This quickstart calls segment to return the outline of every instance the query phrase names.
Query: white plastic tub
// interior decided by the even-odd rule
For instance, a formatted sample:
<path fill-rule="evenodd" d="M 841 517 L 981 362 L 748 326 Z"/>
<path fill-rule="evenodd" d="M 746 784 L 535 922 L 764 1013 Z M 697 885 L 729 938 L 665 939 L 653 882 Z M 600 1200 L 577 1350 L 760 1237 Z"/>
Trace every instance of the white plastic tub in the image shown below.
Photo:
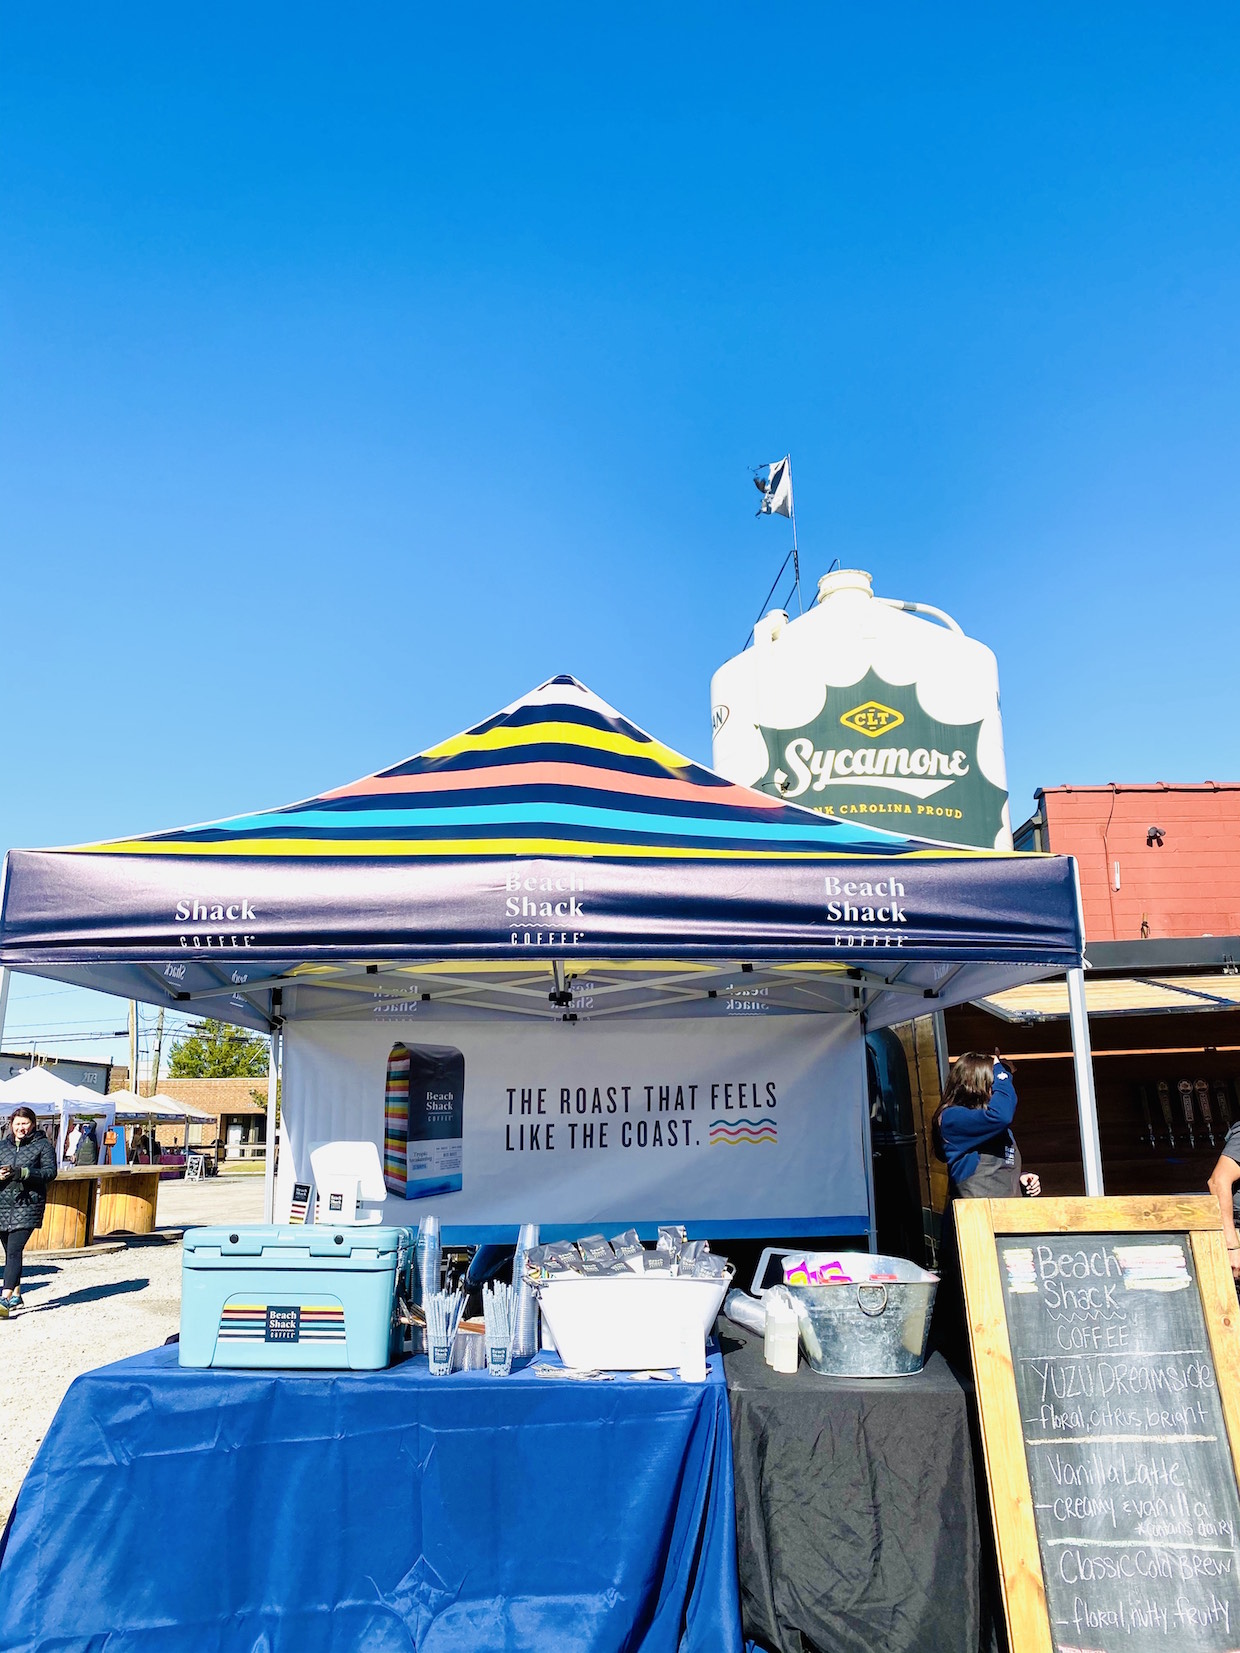
<path fill-rule="evenodd" d="M 587 1370 L 635 1370 L 669 1368 L 700 1364 L 705 1343 L 732 1279 L 730 1272 L 726 1278 L 702 1280 L 674 1278 L 665 1274 L 552 1279 L 537 1286 L 540 1304 L 564 1365 Z"/>

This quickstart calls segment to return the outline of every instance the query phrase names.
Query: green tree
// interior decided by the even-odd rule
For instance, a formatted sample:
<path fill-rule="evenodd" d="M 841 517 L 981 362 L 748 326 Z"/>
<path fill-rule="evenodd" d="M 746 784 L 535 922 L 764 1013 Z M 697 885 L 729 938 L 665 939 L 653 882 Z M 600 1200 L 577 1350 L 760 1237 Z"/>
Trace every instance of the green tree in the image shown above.
<path fill-rule="evenodd" d="M 267 1075 L 269 1053 L 267 1041 L 245 1029 L 213 1019 L 206 1019 L 193 1024 L 188 1034 L 173 1043 L 170 1053 L 169 1076 L 176 1078 L 260 1077 Z"/>

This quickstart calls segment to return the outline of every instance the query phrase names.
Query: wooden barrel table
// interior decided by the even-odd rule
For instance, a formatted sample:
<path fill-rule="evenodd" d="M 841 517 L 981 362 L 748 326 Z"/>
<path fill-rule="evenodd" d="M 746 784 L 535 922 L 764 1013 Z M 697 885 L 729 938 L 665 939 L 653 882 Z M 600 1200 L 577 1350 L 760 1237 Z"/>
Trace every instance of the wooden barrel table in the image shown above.
<path fill-rule="evenodd" d="M 159 1166 L 92 1166 L 62 1168 L 47 1189 L 47 1203 L 42 1225 L 27 1244 L 28 1252 L 85 1249 L 96 1240 L 114 1233 L 148 1234 L 154 1230 L 158 1198 Z"/>
<path fill-rule="evenodd" d="M 160 1174 L 160 1166 L 138 1166 L 129 1167 L 100 1166 L 92 1234 L 97 1239 L 119 1232 L 140 1235 L 152 1233 L 155 1225 Z"/>
<path fill-rule="evenodd" d="M 27 1252 L 82 1249 L 92 1242 L 96 1169 L 83 1167 L 61 1169 L 47 1190 L 46 1209 L 40 1229 L 31 1236 L 26 1248 Z"/>

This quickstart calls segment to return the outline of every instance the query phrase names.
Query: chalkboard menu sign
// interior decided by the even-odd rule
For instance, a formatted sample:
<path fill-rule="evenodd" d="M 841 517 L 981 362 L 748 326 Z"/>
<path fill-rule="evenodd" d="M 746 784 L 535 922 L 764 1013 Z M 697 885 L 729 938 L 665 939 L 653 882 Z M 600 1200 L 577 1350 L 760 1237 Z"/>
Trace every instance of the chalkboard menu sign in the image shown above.
<path fill-rule="evenodd" d="M 1240 1650 L 1240 1495 L 1232 1443 L 1236 1416 L 1237 1305 L 1218 1231 L 1156 1226 L 1159 1205 L 1194 1206 L 1193 1218 L 1216 1228 L 1217 1208 L 1212 1201 L 1144 1202 L 1135 1227 L 1131 1201 L 1040 1202 L 968 1202 L 989 1211 L 965 1213 L 960 1229 L 986 1455 L 1014 1648 L 1041 1647 L 1065 1653 L 1165 1653 L 1172 1648 L 1218 1653 Z M 1032 1613 L 1039 1620 L 1036 1636 L 1022 1620 Z"/>

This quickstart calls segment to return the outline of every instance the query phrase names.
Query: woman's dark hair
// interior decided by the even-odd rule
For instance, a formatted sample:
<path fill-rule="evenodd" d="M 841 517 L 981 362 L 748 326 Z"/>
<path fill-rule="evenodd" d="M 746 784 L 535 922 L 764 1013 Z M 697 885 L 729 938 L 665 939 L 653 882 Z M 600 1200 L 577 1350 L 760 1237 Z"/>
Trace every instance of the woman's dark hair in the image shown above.
<path fill-rule="evenodd" d="M 10 1124 L 19 1116 L 26 1118 L 30 1123 L 33 1128 L 37 1123 L 36 1115 L 33 1110 L 28 1106 L 24 1105 L 19 1105 L 13 1112 L 10 1117 Z"/>
<path fill-rule="evenodd" d="M 932 1123 L 932 1140 L 936 1156 L 943 1161 L 947 1158 L 942 1138 L 941 1119 L 946 1109 L 956 1106 L 974 1109 L 986 1106 L 989 1102 L 993 1087 L 993 1074 L 996 1058 L 967 1051 L 952 1064 L 939 1106 L 934 1115 Z"/>

